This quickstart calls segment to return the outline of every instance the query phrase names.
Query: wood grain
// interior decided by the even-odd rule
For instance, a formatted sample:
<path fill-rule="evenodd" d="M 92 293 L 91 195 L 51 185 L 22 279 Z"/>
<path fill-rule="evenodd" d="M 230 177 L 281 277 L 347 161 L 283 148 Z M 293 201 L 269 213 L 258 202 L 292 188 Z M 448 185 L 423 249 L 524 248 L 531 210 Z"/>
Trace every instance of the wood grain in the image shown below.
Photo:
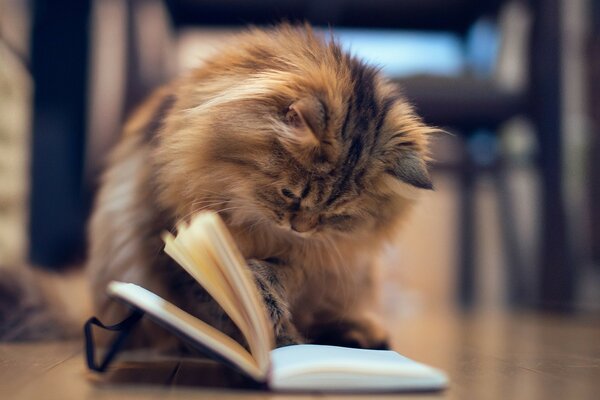
<path fill-rule="evenodd" d="M 600 392 L 600 322 L 599 318 L 565 317 L 547 315 L 517 314 L 513 315 L 445 315 L 403 319 L 394 321 L 394 348 L 403 354 L 443 369 L 450 375 L 451 388 L 437 393 L 384 394 L 377 398 L 427 399 L 597 399 Z M 325 396 L 309 394 L 301 395 L 272 394 L 252 387 L 243 378 L 220 365 L 210 361 L 172 358 L 148 353 L 130 353 L 123 356 L 107 375 L 101 376 L 88 372 L 85 367 L 80 342 L 59 343 L 0 344 L 0 398 L 5 399 L 138 399 L 201 399 L 289 399 L 299 400 L 319 398 L 338 399 L 349 396 L 337 395 Z M 351 395 L 354 400 L 371 399 L 374 395 Z"/>

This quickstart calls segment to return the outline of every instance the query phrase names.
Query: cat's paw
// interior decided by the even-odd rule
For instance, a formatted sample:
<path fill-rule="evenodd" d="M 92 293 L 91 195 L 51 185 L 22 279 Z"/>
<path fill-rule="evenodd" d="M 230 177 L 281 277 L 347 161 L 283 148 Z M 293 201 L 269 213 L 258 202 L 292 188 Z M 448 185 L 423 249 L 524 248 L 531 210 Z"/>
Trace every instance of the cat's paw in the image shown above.
<path fill-rule="evenodd" d="M 257 287 L 262 298 L 273 326 L 273 330 L 277 347 L 301 343 L 304 341 L 292 322 L 289 306 L 285 298 L 285 294 L 282 287 L 279 284 L 270 264 L 266 261 L 250 259 L 247 263 L 254 275 Z"/>
<path fill-rule="evenodd" d="M 338 346 L 367 349 L 385 350 L 390 349 L 389 338 L 387 332 L 381 324 L 372 319 L 362 319 L 358 320 L 345 320 L 324 324 L 317 327 L 314 331 L 312 342 L 316 344 L 333 345 Z"/>

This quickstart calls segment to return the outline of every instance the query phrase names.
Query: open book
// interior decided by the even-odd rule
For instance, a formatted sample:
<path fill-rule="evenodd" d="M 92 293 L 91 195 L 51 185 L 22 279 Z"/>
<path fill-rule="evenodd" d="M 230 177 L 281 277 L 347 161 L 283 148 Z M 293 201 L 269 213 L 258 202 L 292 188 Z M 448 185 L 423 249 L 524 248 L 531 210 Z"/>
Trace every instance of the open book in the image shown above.
<path fill-rule="evenodd" d="M 189 225 L 179 225 L 176 237 L 168 233 L 164 235 L 166 253 L 179 263 L 221 306 L 244 335 L 249 350 L 228 336 L 153 293 L 135 284 L 119 282 L 112 282 L 107 289 L 110 295 L 123 301 L 183 337 L 210 356 L 233 367 L 259 382 L 265 383 L 270 389 L 290 391 L 382 391 L 405 390 L 435 390 L 444 388 L 447 384 L 447 377 L 440 371 L 402 356 L 395 352 L 383 350 L 368 350 L 310 344 L 294 345 L 275 349 L 273 336 L 266 310 L 257 290 L 252 276 L 228 231 L 218 215 L 213 213 L 201 213 L 195 217 Z"/>

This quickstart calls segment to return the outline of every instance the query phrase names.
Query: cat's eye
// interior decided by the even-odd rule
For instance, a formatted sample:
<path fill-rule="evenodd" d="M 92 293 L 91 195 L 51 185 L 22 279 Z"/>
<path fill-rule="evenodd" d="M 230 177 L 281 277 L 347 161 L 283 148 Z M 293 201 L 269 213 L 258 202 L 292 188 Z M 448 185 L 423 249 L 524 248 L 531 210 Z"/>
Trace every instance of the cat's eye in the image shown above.
<path fill-rule="evenodd" d="M 284 196 L 291 199 L 296 199 L 297 197 L 292 191 L 286 188 L 283 188 L 281 191 L 281 192 L 283 195 Z"/>
<path fill-rule="evenodd" d="M 290 107 L 287 112 L 285 116 L 286 122 L 290 125 L 295 127 L 299 127 L 303 125 L 303 123 L 302 119 L 297 111 L 292 107 Z"/>

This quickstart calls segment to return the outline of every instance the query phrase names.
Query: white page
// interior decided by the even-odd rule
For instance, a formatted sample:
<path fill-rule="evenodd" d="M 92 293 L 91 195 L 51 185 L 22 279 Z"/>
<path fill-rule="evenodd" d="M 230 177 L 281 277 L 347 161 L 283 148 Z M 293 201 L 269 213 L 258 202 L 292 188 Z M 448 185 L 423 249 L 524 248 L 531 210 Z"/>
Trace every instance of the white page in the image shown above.
<path fill-rule="evenodd" d="M 266 310 L 258 292 L 250 271 L 227 229 L 218 214 L 210 212 L 202 212 L 193 217 L 189 225 L 183 224 L 178 225 L 176 237 L 165 232 L 165 251 L 179 263 L 221 306 L 242 332 L 250 347 L 252 355 L 258 363 L 261 370 L 265 374 L 269 367 L 269 351 L 274 347 L 273 332 L 268 321 Z"/>
<path fill-rule="evenodd" d="M 270 352 L 271 366 L 269 377 L 269 385 L 273 390 L 292 391 L 366 391 L 435 390 L 444 388 L 447 384 L 447 377 L 440 371 L 402 356 L 392 351 L 358 349 L 319 345 L 295 345 L 275 349 Z M 239 344 L 220 332 L 149 291 L 134 284 L 118 282 L 111 282 L 108 288 L 109 294 L 122 299 L 146 312 L 194 341 L 218 354 L 221 358 L 236 365 L 254 379 L 262 380 L 263 375 L 253 359 Z"/>
<path fill-rule="evenodd" d="M 295 345 L 276 349 L 271 352 L 271 372 L 269 382 L 270 387 L 276 390 L 295 391 L 364 391 L 368 392 L 383 391 L 418 390 L 438 390 L 447 386 L 448 380 L 443 372 L 404 357 L 393 351 L 357 349 L 322 345 Z"/>
<path fill-rule="evenodd" d="M 183 334 L 192 341 L 197 343 L 205 350 L 217 356 L 225 362 L 232 364 L 258 381 L 264 381 L 265 375 L 251 355 L 238 343 L 228 336 L 202 321 L 182 310 L 176 306 L 144 288 L 134 284 L 112 281 L 108 287 L 108 292 L 111 296 L 119 298 L 144 311 L 156 320 L 161 322 L 175 331 Z"/>

